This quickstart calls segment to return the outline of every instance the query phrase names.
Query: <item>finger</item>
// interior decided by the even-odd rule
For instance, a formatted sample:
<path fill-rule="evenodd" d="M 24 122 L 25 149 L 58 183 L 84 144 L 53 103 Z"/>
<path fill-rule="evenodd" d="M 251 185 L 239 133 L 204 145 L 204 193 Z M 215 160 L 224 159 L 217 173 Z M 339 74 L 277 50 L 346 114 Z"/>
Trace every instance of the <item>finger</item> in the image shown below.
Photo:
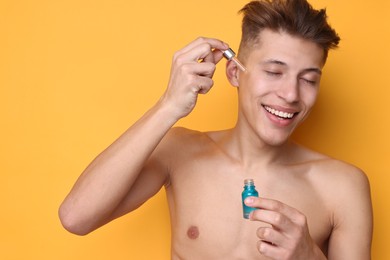
<path fill-rule="evenodd" d="M 214 63 L 208 62 L 203 62 L 201 63 L 195 63 L 187 64 L 188 68 L 191 72 L 190 73 L 197 75 L 209 77 L 211 78 L 215 72 L 216 66 Z"/>
<path fill-rule="evenodd" d="M 223 55 L 223 54 L 220 50 L 220 48 L 218 49 L 213 46 L 213 45 L 206 41 L 204 41 L 197 44 L 198 45 L 191 44 L 191 48 L 185 48 L 185 49 L 178 52 L 174 54 L 174 62 L 179 64 L 191 61 L 200 62 L 211 62 L 215 64 L 216 64 L 222 59 Z"/>
<path fill-rule="evenodd" d="M 274 228 L 283 232 L 283 233 L 287 233 L 290 231 L 295 230 L 295 225 L 288 217 L 284 215 L 279 212 L 262 209 L 260 209 L 252 212 L 251 211 L 250 219 L 253 220 L 261 221 L 270 224 Z"/>
<path fill-rule="evenodd" d="M 198 77 L 198 85 L 197 83 L 198 93 L 200 94 L 204 94 L 208 93 L 211 88 L 212 87 L 214 83 L 212 79 L 207 77 Z"/>
<path fill-rule="evenodd" d="M 288 217 L 292 221 L 296 223 L 301 223 L 302 221 L 302 216 L 303 214 L 296 209 L 285 204 L 279 201 L 270 199 L 254 197 L 249 197 L 245 202 L 248 206 L 253 207 L 260 208 L 264 210 L 275 211 L 273 212 L 278 212 Z"/>
<path fill-rule="evenodd" d="M 274 245 L 265 241 L 261 241 L 261 240 L 257 242 L 258 250 L 262 255 L 263 255 L 273 259 L 280 259 L 281 253 L 284 250 L 276 245 Z"/>
<path fill-rule="evenodd" d="M 229 45 L 220 40 L 213 38 L 201 37 L 199 37 L 193 41 L 177 52 L 178 54 L 185 53 L 197 46 L 203 43 L 208 43 L 212 49 L 213 48 L 218 49 L 225 50 L 229 48 Z"/>
<path fill-rule="evenodd" d="M 204 59 L 203 57 L 203 62 L 211 62 L 215 64 L 217 64 L 223 57 L 223 52 L 219 49 L 213 49 L 210 54 L 208 54 Z"/>
<path fill-rule="evenodd" d="M 272 244 L 273 245 L 282 245 L 286 239 L 286 237 L 282 234 L 276 230 L 272 228 L 268 227 L 259 227 L 257 231 L 257 235 L 260 240 L 265 241 Z"/>
<path fill-rule="evenodd" d="M 185 59 L 189 61 L 206 62 L 217 63 L 215 62 L 214 53 L 215 50 L 209 43 L 205 42 L 204 43 L 200 43 L 200 44 L 195 46 L 191 49 L 181 55 L 181 58 Z"/>

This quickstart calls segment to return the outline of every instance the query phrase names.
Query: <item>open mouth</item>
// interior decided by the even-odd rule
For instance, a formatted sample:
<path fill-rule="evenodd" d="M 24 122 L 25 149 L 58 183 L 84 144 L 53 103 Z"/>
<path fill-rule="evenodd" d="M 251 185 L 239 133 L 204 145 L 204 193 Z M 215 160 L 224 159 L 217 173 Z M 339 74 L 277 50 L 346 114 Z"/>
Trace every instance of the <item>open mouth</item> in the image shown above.
<path fill-rule="evenodd" d="M 277 110 L 268 106 L 264 105 L 263 106 L 267 112 L 278 117 L 282 119 L 291 119 L 298 113 L 291 113 Z"/>

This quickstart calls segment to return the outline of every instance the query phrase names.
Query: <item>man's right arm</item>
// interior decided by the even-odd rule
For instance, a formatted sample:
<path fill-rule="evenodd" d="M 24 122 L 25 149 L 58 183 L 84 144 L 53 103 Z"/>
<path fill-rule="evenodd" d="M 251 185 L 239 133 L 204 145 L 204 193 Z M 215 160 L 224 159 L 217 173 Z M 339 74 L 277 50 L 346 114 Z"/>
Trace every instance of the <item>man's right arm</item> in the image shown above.
<path fill-rule="evenodd" d="M 173 125 L 181 118 L 189 114 L 194 108 L 199 93 L 207 93 L 213 84 L 212 78 L 216 65 L 222 57 L 222 53 L 213 49 L 227 49 L 227 45 L 217 39 L 199 38 L 175 54 L 173 61 L 170 79 L 167 89 L 159 101 L 142 117 L 119 138 L 96 158 L 84 171 L 60 207 L 59 213 L 61 221 L 65 228 L 75 234 L 84 235 L 112 220 L 135 209 L 152 196 L 166 183 L 169 177 L 168 171 L 159 155 L 164 149 L 164 145 L 159 150 L 159 145 Z"/>
<path fill-rule="evenodd" d="M 61 205 L 59 213 L 61 221 L 65 228 L 71 232 L 76 234 L 83 235 L 88 233 L 99 227 L 112 219 L 122 211 L 120 204 L 128 195 L 136 181 L 147 160 L 162 138 L 175 122 L 170 116 L 167 108 L 157 104 L 129 129 L 117 140 L 97 157 L 85 170 L 79 178 L 69 194 Z M 162 172 L 158 175 L 154 174 L 155 177 L 149 182 L 147 187 L 148 193 L 158 192 L 167 177 L 166 173 Z M 137 207 L 126 203 L 129 208 Z M 141 194 L 138 200 L 145 200 Z M 149 172 L 145 172 L 145 177 L 148 173 Z"/>

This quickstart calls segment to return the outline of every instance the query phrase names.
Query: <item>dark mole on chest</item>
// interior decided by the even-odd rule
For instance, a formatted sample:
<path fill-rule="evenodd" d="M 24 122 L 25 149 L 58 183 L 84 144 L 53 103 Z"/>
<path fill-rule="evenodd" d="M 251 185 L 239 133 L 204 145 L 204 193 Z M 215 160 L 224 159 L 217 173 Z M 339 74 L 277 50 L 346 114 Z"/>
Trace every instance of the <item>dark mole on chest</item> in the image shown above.
<path fill-rule="evenodd" d="M 198 238 L 199 234 L 199 230 L 198 227 L 194 226 L 190 226 L 187 232 L 187 236 L 191 239 L 194 239 Z"/>

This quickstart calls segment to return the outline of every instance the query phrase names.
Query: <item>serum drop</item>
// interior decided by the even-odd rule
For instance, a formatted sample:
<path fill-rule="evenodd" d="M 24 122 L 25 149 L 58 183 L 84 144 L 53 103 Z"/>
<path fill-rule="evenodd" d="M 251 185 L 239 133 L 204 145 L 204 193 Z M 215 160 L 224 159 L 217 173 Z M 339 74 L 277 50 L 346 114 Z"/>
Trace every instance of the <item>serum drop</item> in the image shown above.
<path fill-rule="evenodd" d="M 243 216 L 245 219 L 249 219 L 249 214 L 254 210 L 256 210 L 256 208 L 246 206 L 244 202 L 247 197 L 258 197 L 258 192 L 255 188 L 255 187 L 253 179 L 245 179 L 244 182 L 244 189 L 242 193 L 242 198 L 243 212 Z"/>

